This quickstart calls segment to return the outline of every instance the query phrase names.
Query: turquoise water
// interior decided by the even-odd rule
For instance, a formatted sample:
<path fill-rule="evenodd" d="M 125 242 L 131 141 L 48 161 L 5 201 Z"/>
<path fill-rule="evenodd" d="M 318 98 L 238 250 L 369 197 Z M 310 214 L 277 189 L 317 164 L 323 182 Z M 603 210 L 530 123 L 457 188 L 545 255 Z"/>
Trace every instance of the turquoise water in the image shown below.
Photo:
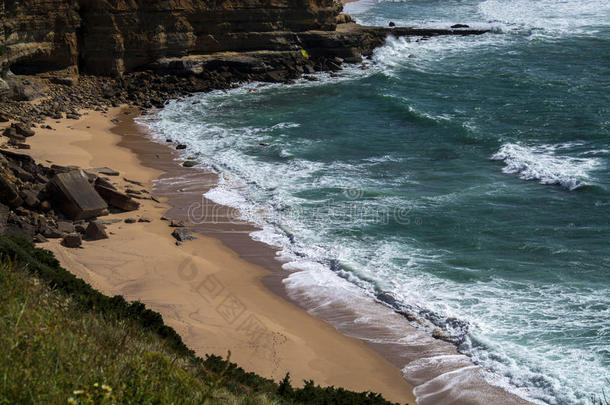
<path fill-rule="evenodd" d="M 549 404 L 590 404 L 590 394 L 600 394 L 610 376 L 610 168 L 610 2 L 599 0 L 525 0 L 370 2 L 363 0 L 346 8 L 360 23 L 446 27 L 456 22 L 494 30 L 481 37 L 433 38 L 425 41 L 390 39 L 365 66 L 350 67 L 337 78 L 322 74 L 319 82 L 303 81 L 291 86 L 254 84 L 227 92 L 215 92 L 172 103 L 149 124 L 163 135 L 188 144 L 190 152 L 222 174 L 219 187 L 208 193 L 208 198 L 240 208 L 244 216 L 264 227 L 252 237 L 284 248 L 283 258 L 304 273 L 286 284 L 290 289 L 349 282 L 370 296 L 386 293 L 397 299 L 394 305 L 420 314 L 453 336 L 460 349 L 488 371 L 488 379 L 530 399 Z"/>

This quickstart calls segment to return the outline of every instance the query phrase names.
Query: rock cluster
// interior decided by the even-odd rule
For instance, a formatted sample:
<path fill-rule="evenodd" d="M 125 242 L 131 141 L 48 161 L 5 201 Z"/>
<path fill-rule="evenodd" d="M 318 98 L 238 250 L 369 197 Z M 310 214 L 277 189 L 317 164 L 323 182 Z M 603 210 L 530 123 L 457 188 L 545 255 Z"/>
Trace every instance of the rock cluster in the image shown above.
<path fill-rule="evenodd" d="M 109 210 L 125 211 L 138 209 L 139 205 L 128 193 L 117 190 L 108 179 L 92 171 L 86 171 L 75 167 L 45 166 L 37 163 L 29 156 L 7 150 L 0 149 L 0 234 L 12 234 L 25 237 L 41 243 L 50 238 L 61 238 L 65 247 L 80 247 L 82 239 L 97 240 L 107 238 L 105 226 L 96 219 L 109 214 Z M 99 190 L 112 190 L 111 197 Z"/>

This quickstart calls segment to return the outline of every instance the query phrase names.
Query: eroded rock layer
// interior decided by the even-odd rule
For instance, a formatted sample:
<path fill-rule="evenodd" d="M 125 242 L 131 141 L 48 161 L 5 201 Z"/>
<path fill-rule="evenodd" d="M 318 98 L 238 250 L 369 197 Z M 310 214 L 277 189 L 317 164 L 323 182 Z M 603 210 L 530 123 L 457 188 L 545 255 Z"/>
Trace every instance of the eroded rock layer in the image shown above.
<path fill-rule="evenodd" d="M 297 33 L 314 30 L 333 31 L 342 6 L 334 0 L 230 0 L 226 1 L 202 0 L 0 0 L 0 62 L 5 70 L 8 66 L 15 74 L 29 74 L 55 70 L 82 71 L 95 74 L 118 75 L 145 65 L 160 58 L 231 51 L 293 50 L 299 46 L 298 42 L 288 41 L 283 33 Z M 264 33 L 279 33 L 270 37 Z"/>

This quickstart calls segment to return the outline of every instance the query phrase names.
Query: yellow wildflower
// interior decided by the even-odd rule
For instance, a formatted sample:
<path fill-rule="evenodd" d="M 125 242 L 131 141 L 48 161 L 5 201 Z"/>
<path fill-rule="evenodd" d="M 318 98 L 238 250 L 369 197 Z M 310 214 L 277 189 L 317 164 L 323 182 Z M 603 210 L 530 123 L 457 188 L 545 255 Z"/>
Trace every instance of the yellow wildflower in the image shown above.
<path fill-rule="evenodd" d="M 110 386 L 106 385 L 103 385 L 101 386 L 102 390 L 109 392 L 112 392 L 112 388 Z"/>
<path fill-rule="evenodd" d="M 86 392 L 83 390 L 77 390 L 73 391 L 73 394 L 79 396 L 77 395 L 82 395 Z"/>

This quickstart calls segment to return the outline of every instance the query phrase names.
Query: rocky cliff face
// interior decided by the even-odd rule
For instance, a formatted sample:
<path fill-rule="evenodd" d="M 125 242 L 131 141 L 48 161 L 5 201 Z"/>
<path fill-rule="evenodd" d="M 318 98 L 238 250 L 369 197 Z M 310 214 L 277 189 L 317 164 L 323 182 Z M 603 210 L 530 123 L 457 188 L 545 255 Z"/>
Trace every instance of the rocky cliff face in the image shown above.
<path fill-rule="evenodd" d="M 0 55 L 0 60 L 3 60 L 2 66 L 11 65 L 15 73 L 37 73 L 43 71 L 76 67 L 78 58 L 78 47 L 77 34 L 80 24 L 80 20 L 77 10 L 76 0 L 0 0 Z"/>
<path fill-rule="evenodd" d="M 144 66 L 161 58 L 231 51 L 293 51 L 299 47 L 292 34 L 308 31 L 333 31 L 336 26 L 336 19 L 341 10 L 341 4 L 333 0 L 0 0 L 0 65 L 18 74 L 37 73 L 56 70 L 81 71 L 94 74 L 117 75 Z"/>

